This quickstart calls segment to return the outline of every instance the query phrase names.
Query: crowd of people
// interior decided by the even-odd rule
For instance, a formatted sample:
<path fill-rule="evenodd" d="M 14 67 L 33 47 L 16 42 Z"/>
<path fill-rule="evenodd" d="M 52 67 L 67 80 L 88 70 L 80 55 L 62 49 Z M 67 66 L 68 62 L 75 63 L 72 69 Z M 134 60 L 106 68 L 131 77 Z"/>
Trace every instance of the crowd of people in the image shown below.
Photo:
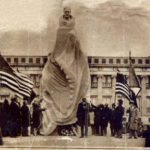
<path fill-rule="evenodd" d="M 92 134 L 102 136 L 106 136 L 107 134 L 108 123 L 110 126 L 111 136 L 113 136 L 117 138 L 122 138 L 122 134 L 125 133 L 129 133 L 129 139 L 133 137 L 136 139 L 139 137 L 145 137 L 144 127 L 142 122 L 140 118 L 139 117 L 139 112 L 137 107 L 131 102 L 130 101 L 130 106 L 128 110 L 127 111 L 129 114 L 128 120 L 125 120 L 124 116 L 125 112 L 125 110 L 123 106 L 122 107 L 123 103 L 122 99 L 118 100 L 118 106 L 115 105 L 115 103 L 113 103 L 111 108 L 108 107 L 108 104 L 103 105 L 103 104 L 97 105 L 99 106 L 94 106 L 94 105 L 87 102 L 85 98 L 84 97 L 82 101 L 79 105 L 77 113 L 78 123 L 78 124 L 81 128 L 81 138 L 89 136 L 88 135 L 88 126 L 91 126 L 92 130 Z M 92 113 L 94 114 L 94 117 L 90 117 L 91 112 Z"/>
<path fill-rule="evenodd" d="M 30 134 L 29 127 L 31 127 L 31 134 L 35 135 L 38 134 L 38 129 L 40 126 L 40 125 L 42 114 L 41 112 L 44 110 L 40 106 L 41 101 L 34 101 L 31 106 L 30 108 L 28 105 L 28 104 L 27 100 L 24 100 L 22 106 L 21 104 L 16 97 L 14 98 L 12 98 L 10 104 L 6 98 L 4 101 L 4 102 L 1 107 L 0 119 L 1 131 L 3 137 L 7 137 L 8 136 L 12 137 L 23 136 L 27 136 Z"/>
<path fill-rule="evenodd" d="M 92 134 L 98 136 L 107 136 L 108 124 L 110 124 L 111 137 L 112 136 L 113 136 L 117 138 L 122 138 L 122 134 L 125 133 L 129 133 L 129 137 L 127 138 L 132 138 L 133 136 L 136 140 L 139 137 L 145 137 L 150 138 L 149 135 L 150 131 L 150 127 L 148 125 L 148 129 L 144 131 L 144 127 L 142 122 L 138 115 L 138 109 L 131 102 L 129 108 L 126 113 L 129 113 L 128 121 L 124 120 L 124 116 L 125 110 L 123 106 L 123 101 L 121 100 L 118 101 L 118 106 L 116 106 L 114 102 L 111 107 L 110 109 L 107 104 L 103 105 L 103 104 L 96 106 L 91 103 L 87 103 L 86 98 L 83 98 L 81 103 L 79 103 L 77 113 L 77 121 L 73 126 L 67 125 L 69 126 L 58 126 L 58 135 L 76 135 L 76 132 L 78 132 L 77 126 L 79 127 L 80 125 L 81 133 L 81 138 L 86 137 L 88 137 L 88 132 L 89 126 L 90 126 L 92 130 Z M 39 131 L 41 124 L 42 116 L 42 111 L 46 110 L 43 108 L 41 108 L 41 104 L 42 100 L 38 99 L 33 101 L 29 108 L 27 101 L 25 100 L 24 99 L 22 106 L 19 102 L 16 97 L 11 99 L 11 103 L 10 104 L 6 98 L 1 108 L 0 117 L 0 119 L 1 133 L 3 137 L 9 136 L 12 137 L 34 135 L 40 135 Z M 94 117 L 90 117 L 92 112 Z M 29 130 L 29 126 L 30 128 L 32 130 Z"/>

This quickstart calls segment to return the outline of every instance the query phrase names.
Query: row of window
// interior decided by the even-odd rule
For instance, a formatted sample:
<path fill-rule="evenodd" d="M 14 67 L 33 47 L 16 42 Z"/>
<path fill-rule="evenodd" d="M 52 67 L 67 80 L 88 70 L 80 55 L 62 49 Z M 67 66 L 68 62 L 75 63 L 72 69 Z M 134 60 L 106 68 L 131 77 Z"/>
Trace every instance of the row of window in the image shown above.
<path fill-rule="evenodd" d="M 103 82 L 102 84 L 102 88 L 112 88 L 112 83 L 108 82 Z M 98 88 L 98 82 L 92 82 L 91 84 L 91 88 Z"/>
<path fill-rule="evenodd" d="M 102 60 L 101 58 L 101 63 L 103 64 L 110 63 L 108 64 L 118 63 L 116 64 L 121 64 L 121 59 L 117 58 L 119 59 L 111 59 L 113 58 L 108 59 L 108 61 L 107 63 L 107 59 L 103 58 Z M 21 63 L 34 63 L 33 60 L 34 58 L 30 57 L 28 59 L 24 57 L 20 59 Z M 6 57 L 6 61 L 9 63 L 14 63 L 12 62 L 16 63 L 19 63 L 19 58 L 15 57 L 17 58 L 12 58 L 8 57 L 7 59 Z M 146 60 L 141 59 L 137 59 L 137 63 L 140 64 L 144 64 L 142 63 L 149 64 L 150 64 L 150 59 L 144 59 Z M 38 58 L 35 58 L 35 63 L 40 64 L 42 60 L 40 59 L 43 59 L 43 62 L 41 63 L 46 63 L 47 59 L 46 57 L 42 58 L 36 57 Z M 96 64 L 100 63 L 100 59 L 96 58 L 94 58 L 94 63 Z M 130 63 L 129 62 L 129 60 L 127 59 L 123 59 L 123 63 L 126 64 Z M 88 63 L 92 63 L 92 58 L 88 58 Z M 135 64 L 136 60 L 135 62 L 135 59 L 132 59 L 132 64 Z"/>
<path fill-rule="evenodd" d="M 34 58 L 27 58 L 29 59 L 25 58 L 21 58 L 20 62 L 19 62 L 19 59 L 20 58 L 15 57 L 17 58 L 8 58 L 10 57 L 6 58 L 6 61 L 9 63 L 13 63 L 13 62 L 17 64 L 18 63 L 20 63 L 21 62 L 22 63 L 34 63 Z M 42 60 L 44 61 L 41 63 L 46 63 L 47 59 L 46 57 L 42 58 L 35 58 L 35 63 L 40 64 Z"/>
<path fill-rule="evenodd" d="M 119 59 L 111 59 L 113 58 L 109 59 L 108 59 L 108 63 L 107 61 L 107 59 L 103 58 L 102 60 L 101 58 L 101 63 L 103 64 L 110 63 L 108 64 L 118 63 L 116 64 L 121 64 L 121 61 L 122 59 L 117 58 Z M 144 59 L 146 60 L 141 59 L 137 59 L 137 62 L 139 64 L 144 64 L 142 63 L 149 64 L 150 64 L 150 59 Z M 94 63 L 96 64 L 100 63 L 100 59 L 96 58 L 94 58 Z M 129 60 L 127 59 L 123 59 L 123 62 L 124 64 L 128 64 L 129 62 Z M 92 58 L 89 58 L 88 61 L 88 63 L 92 63 Z M 135 59 L 133 59 L 131 60 L 132 64 L 135 64 L 136 59 L 135 61 Z"/>
<path fill-rule="evenodd" d="M 102 87 L 105 88 L 112 88 L 112 80 L 111 75 L 105 75 L 102 81 Z M 98 80 L 97 75 L 91 75 L 91 88 L 98 88 Z M 146 81 L 146 89 L 150 89 L 150 76 L 147 76 Z M 142 77 L 139 75 L 137 75 L 138 80 L 141 85 Z"/>

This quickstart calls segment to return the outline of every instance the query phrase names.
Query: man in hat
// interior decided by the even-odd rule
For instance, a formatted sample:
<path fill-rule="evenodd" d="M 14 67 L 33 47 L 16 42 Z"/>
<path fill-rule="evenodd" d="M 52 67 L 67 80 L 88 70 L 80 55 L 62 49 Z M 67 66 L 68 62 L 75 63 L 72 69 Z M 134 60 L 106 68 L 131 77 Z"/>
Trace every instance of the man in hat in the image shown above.
<path fill-rule="evenodd" d="M 27 100 L 24 100 L 23 105 L 21 108 L 21 120 L 22 132 L 22 136 L 28 136 L 28 128 L 30 124 L 30 111 L 27 105 Z"/>
<path fill-rule="evenodd" d="M 116 120 L 116 116 L 115 112 L 116 106 L 114 102 L 112 105 L 112 109 L 110 111 L 110 126 L 111 132 L 111 136 L 115 136 L 116 132 L 115 124 Z"/>
<path fill-rule="evenodd" d="M 17 97 L 15 97 L 11 99 L 10 109 L 11 119 L 11 137 L 15 137 L 20 135 L 21 133 L 21 117 L 20 104 L 17 99 Z"/>
<path fill-rule="evenodd" d="M 88 131 L 89 117 L 89 107 L 90 107 L 89 103 L 86 102 L 86 98 L 83 98 L 81 103 L 79 104 L 77 112 L 78 123 L 81 128 L 81 138 L 85 137 L 83 136 L 87 137 L 88 135 Z"/>
<path fill-rule="evenodd" d="M 35 135 L 40 134 L 39 132 L 40 126 L 41 128 L 42 113 L 42 112 L 46 110 L 46 108 L 42 108 L 41 105 L 43 99 L 40 99 L 38 95 L 34 100 L 32 104 L 32 112 L 33 110 L 32 115 L 32 125 L 31 123 L 33 135 L 37 136 Z"/>
<path fill-rule="evenodd" d="M 124 107 L 122 107 L 123 102 L 120 98 L 120 100 L 118 100 L 118 105 L 116 109 L 115 110 L 115 114 L 116 118 L 115 121 L 116 119 L 115 125 L 117 134 L 117 138 L 122 138 L 122 120 L 124 113 Z"/>
<path fill-rule="evenodd" d="M 133 135 L 135 139 L 137 139 L 137 135 L 138 123 L 138 110 L 136 106 L 131 102 L 130 103 L 130 107 L 128 113 L 129 111 L 129 129 L 130 131 L 129 138 L 132 138 Z"/>
<path fill-rule="evenodd" d="M 104 129 L 103 127 L 104 130 L 103 131 L 105 137 L 107 134 L 107 130 L 108 124 L 110 117 L 110 107 L 109 109 L 107 102 L 104 106 L 104 117 L 103 115 L 104 119 L 103 121 Z"/>

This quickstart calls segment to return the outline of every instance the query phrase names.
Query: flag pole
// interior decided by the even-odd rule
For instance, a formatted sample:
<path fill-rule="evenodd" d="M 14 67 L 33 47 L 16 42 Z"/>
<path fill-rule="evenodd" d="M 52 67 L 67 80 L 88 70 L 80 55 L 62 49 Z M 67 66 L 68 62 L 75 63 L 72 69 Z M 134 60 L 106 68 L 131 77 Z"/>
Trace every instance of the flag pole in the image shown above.
<path fill-rule="evenodd" d="M 115 90 L 115 103 L 117 106 L 117 94 Z M 118 67 L 117 68 L 117 72 L 116 77 L 117 79 L 117 75 L 120 71 Z"/>
<path fill-rule="evenodd" d="M 131 59 L 132 61 L 131 56 L 131 49 L 129 52 L 129 71 L 131 66 Z M 129 88 L 131 84 L 130 83 L 130 71 L 129 72 Z"/>
<path fill-rule="evenodd" d="M 115 91 L 115 106 L 117 101 L 116 98 L 117 96 Z"/>

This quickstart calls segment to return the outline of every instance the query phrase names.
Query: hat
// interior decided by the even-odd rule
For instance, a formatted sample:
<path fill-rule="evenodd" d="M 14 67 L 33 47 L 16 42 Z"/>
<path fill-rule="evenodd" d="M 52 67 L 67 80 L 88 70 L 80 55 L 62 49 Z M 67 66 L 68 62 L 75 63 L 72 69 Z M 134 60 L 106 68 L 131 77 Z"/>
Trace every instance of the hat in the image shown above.
<path fill-rule="evenodd" d="M 12 100 L 10 101 L 16 101 L 17 100 L 16 97 L 14 97 L 10 99 Z"/>
<path fill-rule="evenodd" d="M 84 101 L 86 101 L 86 98 L 81 99 Z"/>
<path fill-rule="evenodd" d="M 119 104 L 123 104 L 123 101 L 120 99 L 118 100 Z"/>
<path fill-rule="evenodd" d="M 112 106 L 116 106 L 114 102 L 112 105 Z"/>
<path fill-rule="evenodd" d="M 64 7 L 64 9 L 65 13 L 67 11 L 71 12 L 71 8 L 69 7 Z"/>

